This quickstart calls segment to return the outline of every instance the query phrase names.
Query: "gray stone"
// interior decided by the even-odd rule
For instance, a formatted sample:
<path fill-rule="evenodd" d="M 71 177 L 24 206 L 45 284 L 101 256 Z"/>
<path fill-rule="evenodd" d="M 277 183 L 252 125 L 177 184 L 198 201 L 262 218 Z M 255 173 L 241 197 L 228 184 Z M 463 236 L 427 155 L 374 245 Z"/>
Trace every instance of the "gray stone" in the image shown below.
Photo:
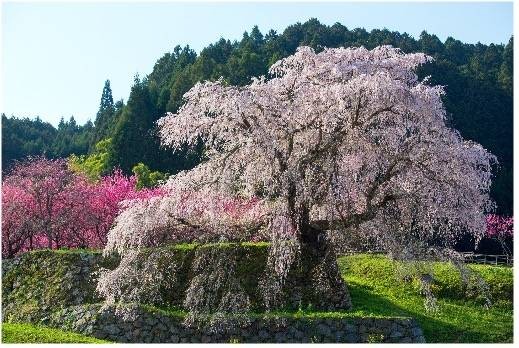
<path fill-rule="evenodd" d="M 293 333 L 293 337 L 299 340 L 300 339 L 304 337 L 304 333 L 302 331 L 295 329 Z"/>
<path fill-rule="evenodd" d="M 176 335 L 172 335 L 169 340 L 170 340 L 171 343 L 178 343 L 179 341 L 179 337 Z"/>
<path fill-rule="evenodd" d="M 287 338 L 285 333 L 281 332 L 277 332 L 275 336 L 275 342 L 278 343 L 282 343 L 286 342 Z"/>
<path fill-rule="evenodd" d="M 390 320 L 386 319 L 380 319 L 377 323 L 377 325 L 378 327 L 387 329 L 391 327 L 392 323 Z"/>
<path fill-rule="evenodd" d="M 115 334 L 113 334 L 106 337 L 108 338 L 108 339 L 112 341 L 120 341 L 120 336 Z"/>
<path fill-rule="evenodd" d="M 357 331 L 357 327 L 355 325 L 351 324 L 346 324 L 344 327 L 344 331 L 347 333 L 356 333 Z"/>
<path fill-rule="evenodd" d="M 152 317 L 147 317 L 144 322 L 145 322 L 146 325 L 153 326 L 157 323 L 157 319 L 156 319 Z"/>
<path fill-rule="evenodd" d="M 120 331 L 120 329 L 114 324 L 106 326 L 105 325 L 104 330 L 110 335 L 117 335 Z"/>
<path fill-rule="evenodd" d="M 91 334 L 93 332 L 93 328 L 94 328 L 92 324 L 91 323 L 89 324 L 83 329 L 83 333 L 86 334 Z"/>
<path fill-rule="evenodd" d="M 353 334 L 348 334 L 345 338 L 344 342 L 349 343 L 355 343 L 359 342 L 359 337 L 357 335 Z"/>
<path fill-rule="evenodd" d="M 86 324 L 86 320 L 85 318 L 81 318 L 77 321 L 75 322 L 77 323 L 75 323 L 77 327 L 78 327 L 82 326 Z"/>
<path fill-rule="evenodd" d="M 258 334 L 259 337 L 263 339 L 268 338 L 270 336 L 267 331 L 263 330 L 260 330 Z"/>
<path fill-rule="evenodd" d="M 423 336 L 423 334 L 422 330 L 418 327 L 414 327 L 411 331 L 412 336 Z"/>
<path fill-rule="evenodd" d="M 323 323 L 321 323 L 317 325 L 317 329 L 318 333 L 322 335 L 327 337 L 330 336 L 331 332 L 330 328 L 325 324 Z"/>
<path fill-rule="evenodd" d="M 423 336 L 419 336 L 414 338 L 414 342 L 419 343 L 426 343 L 426 341 L 424 337 Z"/>
<path fill-rule="evenodd" d="M 393 331 L 392 333 L 391 331 L 390 337 L 393 338 L 400 338 L 404 336 L 402 332 L 398 331 Z"/>

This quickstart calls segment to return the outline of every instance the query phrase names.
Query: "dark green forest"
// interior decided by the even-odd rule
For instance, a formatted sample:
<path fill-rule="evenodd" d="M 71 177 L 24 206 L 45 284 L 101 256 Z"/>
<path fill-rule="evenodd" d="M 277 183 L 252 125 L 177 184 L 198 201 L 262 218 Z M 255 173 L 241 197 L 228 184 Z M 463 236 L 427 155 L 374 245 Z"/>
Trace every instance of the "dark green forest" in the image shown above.
<path fill-rule="evenodd" d="M 498 157 L 492 189 L 492 195 L 498 205 L 498 213 L 512 214 L 513 196 L 513 38 L 506 44 L 467 44 L 450 37 L 443 42 L 436 36 L 423 31 L 418 40 L 405 33 L 377 30 L 367 31 L 360 28 L 350 30 L 339 22 L 329 27 L 315 19 L 289 26 L 281 34 L 271 30 L 263 35 L 256 26 L 239 41 L 231 41 L 223 38 L 205 48 L 198 54 L 188 46 L 177 46 L 157 60 L 151 73 L 143 78 L 136 77 L 127 101 L 114 102 L 109 81 L 103 87 L 100 107 L 93 124 L 77 125 L 73 117 L 61 121 L 57 129 L 38 118 L 33 119 L 2 116 L 2 171 L 8 170 L 14 161 L 32 155 L 44 155 L 51 158 L 95 154 L 98 142 L 109 138 L 109 169 L 119 167 L 128 174 L 137 163 L 144 163 L 153 170 L 171 173 L 190 168 L 199 162 L 202 149 L 185 149 L 176 153 L 161 148 L 155 133 L 154 123 L 166 112 L 175 112 L 182 104 L 182 96 L 198 81 L 222 78 L 230 84 L 239 85 L 247 84 L 252 76 L 265 75 L 270 65 L 281 58 L 293 54 L 298 46 L 307 45 L 319 51 L 325 47 L 362 46 L 370 49 L 379 45 L 392 45 L 406 52 L 425 52 L 436 59 L 419 69 L 419 77 L 431 76 L 431 83 L 445 86 L 444 102 L 449 116 L 449 123 L 460 132 L 463 137 L 478 142 Z"/>

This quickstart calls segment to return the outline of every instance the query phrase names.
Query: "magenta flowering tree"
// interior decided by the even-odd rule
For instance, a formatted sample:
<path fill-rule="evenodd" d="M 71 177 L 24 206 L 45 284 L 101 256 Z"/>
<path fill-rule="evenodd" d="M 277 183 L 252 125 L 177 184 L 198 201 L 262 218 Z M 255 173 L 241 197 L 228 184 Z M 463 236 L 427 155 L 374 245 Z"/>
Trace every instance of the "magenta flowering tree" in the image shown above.
<path fill-rule="evenodd" d="M 112 226 L 113 222 L 124 206 L 122 203 L 127 200 L 136 200 L 147 199 L 164 194 L 164 190 L 159 188 L 136 190 L 136 176 L 125 177 L 119 169 L 110 175 L 101 178 L 99 182 L 93 184 L 85 180 L 78 181 L 78 192 L 85 190 L 89 191 L 87 203 L 88 209 L 84 210 L 81 217 L 84 219 L 87 233 L 75 234 L 82 238 L 86 238 L 90 241 L 87 245 L 91 247 L 104 247 L 106 243 L 108 231 Z"/>
<path fill-rule="evenodd" d="M 101 248 L 106 244 L 107 233 L 122 207 L 121 203 L 126 200 L 136 200 L 164 194 L 162 189 L 148 189 L 136 191 L 135 187 L 136 177 L 126 177 L 119 171 L 115 171 L 112 175 L 104 177 L 97 183 L 93 183 L 83 176 L 71 172 L 64 160 L 50 160 L 42 158 L 32 158 L 24 162 L 18 163 L 4 179 L 2 186 L 2 257 L 11 257 L 20 252 L 40 248 L 80 247 Z"/>
<path fill-rule="evenodd" d="M 500 244 L 503 250 L 507 255 L 511 255 L 511 251 L 507 245 L 507 240 L 511 240 L 513 237 L 513 217 L 502 216 L 494 214 L 488 214 L 486 217 L 487 228 L 486 231 L 486 237 L 497 240 Z"/>
<path fill-rule="evenodd" d="M 27 214 L 21 217 L 23 221 L 19 223 L 23 226 L 29 226 L 30 235 L 42 234 L 45 238 L 48 248 L 59 247 L 64 237 L 64 227 L 70 219 L 70 208 L 72 203 L 70 199 L 70 189 L 74 184 L 74 175 L 67 168 L 65 160 L 49 160 L 42 158 L 33 158 L 25 162 L 17 163 L 12 170 L 4 179 L 2 188 L 3 192 L 15 189 L 20 193 L 24 200 L 29 200 L 30 204 L 24 205 L 30 208 Z M 20 203 L 17 196 L 10 196 L 11 200 L 4 202 L 3 206 L 8 210 L 4 212 L 2 223 L 7 223 L 12 218 L 4 213 L 10 212 L 14 212 L 16 206 Z"/>
<path fill-rule="evenodd" d="M 14 256 L 25 248 L 32 246 L 34 242 L 33 235 L 33 227 L 31 223 L 31 214 L 34 212 L 33 201 L 29 195 L 18 187 L 3 183 L 2 188 L 2 257 L 9 258 Z"/>
<path fill-rule="evenodd" d="M 300 47 L 295 54 L 273 64 L 267 77 L 254 78 L 247 86 L 231 86 L 222 81 L 199 83 L 184 95 L 185 103 L 176 114 L 168 114 L 157 122 L 162 144 L 176 150 L 186 145 L 195 145 L 201 138 L 205 145 L 207 160 L 196 168 L 170 178 L 166 186 L 180 192 L 200 192 L 195 201 L 218 195 L 260 200 L 264 212 L 261 219 L 243 219 L 240 224 L 266 225 L 272 242 L 270 264 L 281 285 L 291 266 L 302 256 L 315 260 L 308 267 L 309 278 L 326 283 L 324 287 L 338 291 L 344 288 L 336 267 L 329 264 L 323 272 L 322 261 L 334 260 L 332 244 L 340 242 L 341 238 L 331 238 L 330 230 L 344 239 L 354 235 L 369 238 L 395 258 L 410 260 L 450 258 L 454 255 L 451 249 L 461 235 L 467 231 L 479 241 L 485 234 L 485 213 L 493 209 L 493 203 L 489 198 L 492 165 L 496 158 L 478 144 L 464 139 L 446 124 L 446 114 L 441 98 L 444 91 L 442 87 L 429 85 L 427 79 L 419 81 L 414 69 L 432 59 L 424 54 L 406 54 L 389 46 L 382 46 L 369 50 L 362 48 L 344 48 L 326 49 L 319 53 L 308 47 Z M 203 218 L 204 214 L 184 214 L 179 198 L 168 196 L 130 205 L 122 214 L 110 234 L 106 251 L 116 250 L 120 252 L 172 239 L 190 225 L 208 228 L 218 233 L 221 219 Z M 344 308 L 349 307 L 348 301 L 341 301 Z"/>

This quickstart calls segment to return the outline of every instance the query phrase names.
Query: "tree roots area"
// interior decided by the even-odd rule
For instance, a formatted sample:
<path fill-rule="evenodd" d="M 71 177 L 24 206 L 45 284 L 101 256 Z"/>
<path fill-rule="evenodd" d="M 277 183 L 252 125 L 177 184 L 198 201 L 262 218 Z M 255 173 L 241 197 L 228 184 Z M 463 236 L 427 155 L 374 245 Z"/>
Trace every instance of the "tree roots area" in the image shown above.
<path fill-rule="evenodd" d="M 278 274 L 283 265 L 272 264 L 270 245 L 265 243 L 218 244 L 205 245 L 188 244 L 152 249 L 143 249 L 134 255 L 131 264 L 121 265 L 122 260 L 91 250 L 41 250 L 26 253 L 14 259 L 3 260 L 2 275 L 2 342 L 96 342 L 102 340 L 121 342 L 165 342 L 178 343 L 201 342 L 513 342 L 512 268 L 476 265 L 470 267 L 487 282 L 492 304 L 488 309 L 483 298 L 466 288 L 454 268 L 446 263 L 432 263 L 436 276 L 432 289 L 438 302 L 435 310 L 426 310 L 419 282 L 401 275 L 401 266 L 382 255 L 360 254 L 336 257 L 331 254 L 314 257 L 309 252 L 300 252 L 287 274 Z M 20 335 L 21 330 L 32 334 Z"/>

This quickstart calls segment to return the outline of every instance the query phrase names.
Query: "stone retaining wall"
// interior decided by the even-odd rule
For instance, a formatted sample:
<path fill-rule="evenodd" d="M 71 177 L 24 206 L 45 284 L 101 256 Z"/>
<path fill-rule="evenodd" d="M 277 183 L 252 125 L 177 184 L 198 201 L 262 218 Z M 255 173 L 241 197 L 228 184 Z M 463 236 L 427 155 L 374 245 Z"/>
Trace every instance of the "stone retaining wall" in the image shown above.
<path fill-rule="evenodd" d="M 425 342 L 422 331 L 414 319 L 406 318 L 326 318 L 258 317 L 231 319 L 220 318 L 213 321 L 213 325 L 187 325 L 182 315 L 173 315 L 149 310 L 140 305 L 132 304 L 121 306 L 102 306 L 98 304 L 67 307 L 39 321 L 44 324 L 69 330 L 103 339 L 119 342 L 172 343 L 212 343 L 239 342 L 249 343 L 272 342 L 281 343 L 340 342 L 344 343 L 369 342 Z"/>

